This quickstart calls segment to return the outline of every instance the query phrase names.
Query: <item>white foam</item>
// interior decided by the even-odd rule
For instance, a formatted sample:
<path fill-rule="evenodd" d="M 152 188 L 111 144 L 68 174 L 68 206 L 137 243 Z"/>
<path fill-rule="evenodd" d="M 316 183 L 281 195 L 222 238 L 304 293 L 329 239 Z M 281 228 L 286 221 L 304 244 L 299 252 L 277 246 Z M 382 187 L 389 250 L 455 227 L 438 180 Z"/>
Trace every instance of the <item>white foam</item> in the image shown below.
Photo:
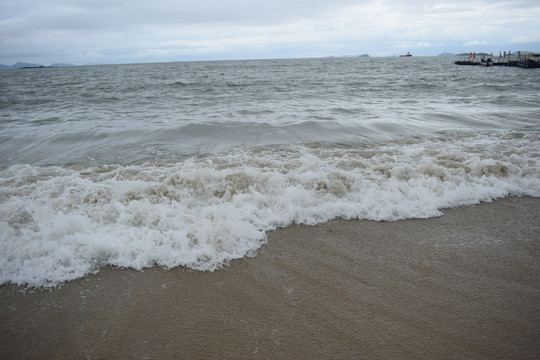
<path fill-rule="evenodd" d="M 168 268 L 179 266 L 212 271 L 232 260 L 251 255 L 265 242 L 266 231 L 295 223 L 316 224 L 338 217 L 393 221 L 401 219 L 439 216 L 444 208 L 472 204 L 512 195 L 540 196 L 540 174 L 539 137 L 510 135 L 462 137 L 456 135 L 450 138 L 397 142 L 381 146 L 362 147 L 334 146 L 288 146 L 244 149 L 174 161 L 127 166 L 105 166 L 37 167 L 21 165 L 2 170 L 0 174 L 0 283 L 28 284 L 32 286 L 53 286 L 98 270 L 100 266 L 109 265 L 139 269 L 156 265 Z"/>

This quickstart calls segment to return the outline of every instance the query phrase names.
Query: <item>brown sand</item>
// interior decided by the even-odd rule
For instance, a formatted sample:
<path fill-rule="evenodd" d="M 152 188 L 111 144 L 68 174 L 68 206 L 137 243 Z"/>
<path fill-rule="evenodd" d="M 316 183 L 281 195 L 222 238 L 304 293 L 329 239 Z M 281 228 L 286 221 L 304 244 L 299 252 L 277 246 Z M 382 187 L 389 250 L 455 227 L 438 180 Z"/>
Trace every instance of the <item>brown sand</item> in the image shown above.
<path fill-rule="evenodd" d="M 172 270 L 150 269 L 140 272 L 127 269 L 103 269 L 97 274 L 72 282 L 53 290 L 25 290 L 12 286 L 0 286 L 0 359 L 363 359 L 539 359 L 540 353 L 540 198 L 508 198 L 494 203 L 445 211 L 444 217 L 394 222 L 336 221 L 315 227 L 295 226 L 269 233 L 268 242 L 255 257 L 236 261 L 222 270 L 211 273 L 176 269 Z"/>

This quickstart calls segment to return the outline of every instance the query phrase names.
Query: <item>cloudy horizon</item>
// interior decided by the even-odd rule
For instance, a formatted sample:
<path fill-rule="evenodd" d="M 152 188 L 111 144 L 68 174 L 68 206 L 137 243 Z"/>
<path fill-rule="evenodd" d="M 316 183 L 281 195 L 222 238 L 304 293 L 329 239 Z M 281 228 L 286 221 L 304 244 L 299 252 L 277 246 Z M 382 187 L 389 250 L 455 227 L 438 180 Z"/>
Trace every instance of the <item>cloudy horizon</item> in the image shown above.
<path fill-rule="evenodd" d="M 434 56 L 441 53 L 486 52 L 525 50 L 540 51 L 540 32 L 534 30 L 540 17 L 540 5 L 535 1 L 471 1 L 457 0 L 452 2 L 379 0 L 369 1 L 337 0 L 331 2 L 319 0 L 275 0 L 271 1 L 251 0 L 200 0 L 195 3 L 189 1 L 155 0 L 151 2 L 139 0 L 51 0 L 46 2 L 35 0 L 0 0 L 2 11 L 0 18 L 0 63 L 10 65 L 19 61 L 49 65 L 55 63 L 89 64 L 130 63 L 176 61 L 285 58 L 339 56 L 368 54 L 372 56 L 394 56 L 410 51 L 414 56 Z"/>

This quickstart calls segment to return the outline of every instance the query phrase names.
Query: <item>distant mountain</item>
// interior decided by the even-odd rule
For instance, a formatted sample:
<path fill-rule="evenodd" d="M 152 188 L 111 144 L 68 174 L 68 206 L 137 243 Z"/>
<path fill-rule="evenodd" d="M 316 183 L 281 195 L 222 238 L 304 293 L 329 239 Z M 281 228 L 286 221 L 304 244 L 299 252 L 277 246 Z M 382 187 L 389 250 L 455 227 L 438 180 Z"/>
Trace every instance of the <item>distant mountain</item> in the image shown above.
<path fill-rule="evenodd" d="M 17 62 L 17 63 L 12 65 L 8 65 L 0 64 L 0 69 L 16 69 L 28 67 L 39 67 L 43 65 L 30 63 Z"/>
<path fill-rule="evenodd" d="M 478 52 L 480 53 L 476 53 L 477 58 L 478 57 L 485 56 L 490 56 L 490 54 L 482 52 Z M 462 56 L 460 57 L 466 56 L 470 56 L 470 53 L 462 53 L 455 55 L 458 56 Z"/>
<path fill-rule="evenodd" d="M 511 52 L 510 50 L 511 55 L 516 56 L 520 53 L 524 55 L 526 54 L 530 54 L 532 52 L 530 51 L 525 51 L 521 50 L 521 51 L 516 50 L 512 50 Z M 477 52 L 476 55 L 477 57 L 486 56 L 491 56 L 491 53 L 479 52 Z M 468 53 L 462 53 L 455 55 L 458 56 L 463 57 L 467 56 L 466 57 L 470 56 L 471 53 L 470 52 Z M 494 57 L 495 56 L 500 56 L 498 55 L 503 54 L 506 52 L 502 52 L 496 51 L 498 52 L 493 52 Z"/>
<path fill-rule="evenodd" d="M 52 67 L 68 67 L 75 66 L 77 65 L 66 63 L 55 63 L 50 66 Z"/>
<path fill-rule="evenodd" d="M 370 57 L 370 55 L 366 54 L 361 54 L 363 55 L 358 55 L 358 57 Z"/>
<path fill-rule="evenodd" d="M 35 68 L 44 67 L 43 65 L 31 63 L 17 62 L 16 64 L 10 65 L 0 64 L 0 69 L 11 69 L 30 68 Z M 74 66 L 76 65 L 64 63 L 55 63 L 50 66 L 52 67 L 63 67 Z"/>
<path fill-rule="evenodd" d="M 444 52 L 438 55 L 439 56 L 456 56 L 456 54 L 448 53 L 449 52 Z"/>

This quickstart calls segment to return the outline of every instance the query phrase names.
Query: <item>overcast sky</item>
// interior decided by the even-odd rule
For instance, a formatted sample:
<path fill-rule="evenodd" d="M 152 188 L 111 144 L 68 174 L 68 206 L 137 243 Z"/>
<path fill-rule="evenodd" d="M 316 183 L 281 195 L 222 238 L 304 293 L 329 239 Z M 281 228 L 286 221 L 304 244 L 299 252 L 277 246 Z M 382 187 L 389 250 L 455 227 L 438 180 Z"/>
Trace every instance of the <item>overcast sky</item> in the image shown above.
<path fill-rule="evenodd" d="M 444 0 L 440 1 L 414 0 L 129 0 L 0 0 L 0 63 L 11 65 L 18 61 L 48 65 L 61 62 L 77 64 L 149 62 L 201 60 L 315 57 L 368 54 L 372 56 L 385 56 L 398 55 L 410 51 L 415 55 L 436 55 L 445 51 L 450 52 L 528 50 L 540 51 L 540 0 L 483 1 L 475 0 Z"/>

